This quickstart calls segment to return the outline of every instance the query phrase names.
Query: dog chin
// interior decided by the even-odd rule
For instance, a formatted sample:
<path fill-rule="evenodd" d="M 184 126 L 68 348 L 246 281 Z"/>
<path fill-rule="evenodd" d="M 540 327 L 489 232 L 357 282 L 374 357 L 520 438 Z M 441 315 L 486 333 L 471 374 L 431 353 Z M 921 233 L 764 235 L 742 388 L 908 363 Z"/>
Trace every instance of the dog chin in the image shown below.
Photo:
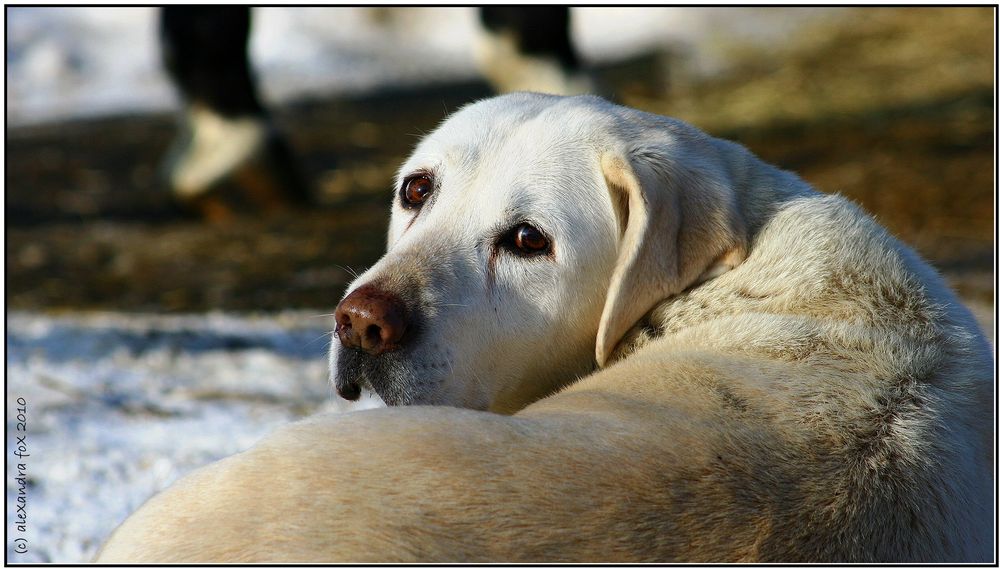
<path fill-rule="evenodd" d="M 329 411 L 344 413 L 389 407 L 377 393 L 367 388 L 362 388 L 360 396 L 356 401 L 349 401 L 340 397 L 335 394 L 331 399 L 328 408 Z"/>
<path fill-rule="evenodd" d="M 415 403 L 415 399 L 425 395 L 434 386 L 425 381 L 419 381 L 407 354 L 402 350 L 385 353 L 377 357 L 358 351 L 337 348 L 331 359 L 331 378 L 335 387 L 351 384 L 378 397 L 381 401 L 390 406 L 410 405 Z"/>

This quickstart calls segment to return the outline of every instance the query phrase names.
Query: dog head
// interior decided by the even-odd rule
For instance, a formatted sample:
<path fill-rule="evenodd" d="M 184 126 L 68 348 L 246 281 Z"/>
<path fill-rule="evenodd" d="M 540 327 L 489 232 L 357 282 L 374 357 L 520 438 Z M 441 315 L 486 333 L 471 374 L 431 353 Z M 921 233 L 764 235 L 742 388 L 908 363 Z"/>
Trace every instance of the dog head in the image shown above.
<path fill-rule="evenodd" d="M 439 404 L 512 412 L 609 362 L 620 339 L 658 302 L 735 266 L 742 259 L 746 241 L 724 162 L 731 149 L 680 122 L 619 107 L 595 97 L 562 97 L 520 93 L 477 102 L 457 112 L 420 143 L 400 170 L 394 192 L 387 254 L 353 283 L 336 311 L 336 335 L 329 359 L 332 379 L 342 397 L 354 400 L 368 390 L 390 405 Z"/>

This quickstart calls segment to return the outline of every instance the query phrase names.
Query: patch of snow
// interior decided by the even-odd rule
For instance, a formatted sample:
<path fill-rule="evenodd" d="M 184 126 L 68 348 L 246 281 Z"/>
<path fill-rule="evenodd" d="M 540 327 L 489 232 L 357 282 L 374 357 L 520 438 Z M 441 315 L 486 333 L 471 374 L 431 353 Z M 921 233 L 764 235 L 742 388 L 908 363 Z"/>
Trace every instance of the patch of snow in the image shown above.
<path fill-rule="evenodd" d="M 21 313 L 7 315 L 7 449 L 16 441 L 17 398 L 27 401 L 27 458 L 8 456 L 6 486 L 8 543 L 7 557 L 10 562 L 87 563 L 114 528 L 151 496 L 191 470 L 248 448 L 278 426 L 320 410 L 353 410 L 374 406 L 374 402 L 339 403 L 327 381 L 326 356 L 330 323 L 304 313 L 288 312 L 271 315 L 239 316 L 215 313 L 195 316 L 163 316 L 107 313 L 59 316 Z M 16 532 L 17 462 L 25 463 L 27 473 L 27 533 Z M 15 553 L 13 537 L 27 538 L 28 553 Z"/>

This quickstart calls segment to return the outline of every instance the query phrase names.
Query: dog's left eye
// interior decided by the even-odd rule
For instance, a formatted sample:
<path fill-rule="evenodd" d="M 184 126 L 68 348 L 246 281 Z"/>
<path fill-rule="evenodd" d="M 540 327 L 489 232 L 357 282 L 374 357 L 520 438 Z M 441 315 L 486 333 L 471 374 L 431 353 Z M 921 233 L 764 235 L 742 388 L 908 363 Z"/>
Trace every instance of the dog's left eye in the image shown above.
<path fill-rule="evenodd" d="M 499 244 L 514 253 L 523 256 L 547 255 L 551 250 L 551 244 L 549 240 L 541 230 L 528 223 L 521 223 L 513 228 L 501 239 Z"/>

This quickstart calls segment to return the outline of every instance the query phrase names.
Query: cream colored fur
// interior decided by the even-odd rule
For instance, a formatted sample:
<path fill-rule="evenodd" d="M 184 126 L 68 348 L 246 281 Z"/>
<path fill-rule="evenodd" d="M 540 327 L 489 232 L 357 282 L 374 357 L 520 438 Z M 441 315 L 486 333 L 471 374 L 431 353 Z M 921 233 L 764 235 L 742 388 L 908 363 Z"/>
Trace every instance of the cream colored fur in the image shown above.
<path fill-rule="evenodd" d="M 248 451 L 203 468 L 149 501 L 113 534 L 98 557 L 99 562 L 677 561 L 988 562 L 993 556 L 993 355 L 975 322 L 930 267 L 846 199 L 814 192 L 795 176 L 766 165 L 737 145 L 705 136 L 685 124 L 617 107 L 595 98 L 561 98 L 519 94 L 477 103 L 428 138 L 454 154 L 474 148 L 463 182 L 469 193 L 500 191 L 488 181 L 499 158 L 478 137 L 513 137 L 534 121 L 534 132 L 558 131 L 560 138 L 546 140 L 560 160 L 523 159 L 523 168 L 569 168 L 581 183 L 559 188 L 567 179 L 539 169 L 533 190 L 577 217 L 549 227 L 558 251 L 549 264 L 511 265 L 498 279 L 536 279 L 580 262 L 567 238 L 586 238 L 595 280 L 581 280 L 575 297 L 564 297 L 583 330 L 554 330 L 545 389 L 557 391 L 508 415 L 450 407 L 417 406 L 318 416 L 283 428 Z M 421 252 L 404 218 L 394 214 L 389 253 L 373 274 L 389 275 Z M 447 375 L 436 402 L 491 407 L 498 390 L 460 386 L 461 378 Z M 562 356 L 602 368 L 576 381 Z M 559 343 L 559 333 L 591 341 L 587 355 Z M 507 392 L 532 390 L 521 376 L 507 385 Z M 480 132 L 460 127 L 472 117 Z"/>

